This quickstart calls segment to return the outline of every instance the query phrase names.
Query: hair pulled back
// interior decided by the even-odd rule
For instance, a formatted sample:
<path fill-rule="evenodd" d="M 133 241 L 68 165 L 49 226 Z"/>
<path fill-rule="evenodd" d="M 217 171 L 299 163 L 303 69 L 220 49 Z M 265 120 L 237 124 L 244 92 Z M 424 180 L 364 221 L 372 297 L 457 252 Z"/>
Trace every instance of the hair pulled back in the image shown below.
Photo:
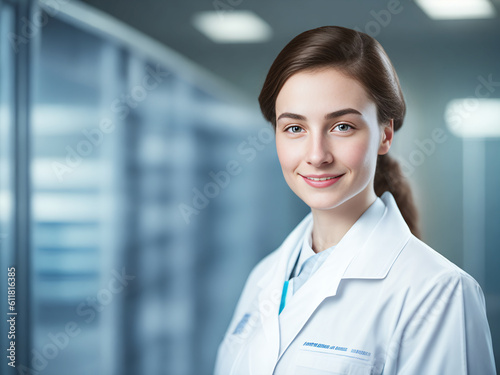
<path fill-rule="evenodd" d="M 399 130 L 402 126 L 406 111 L 406 106 L 398 77 L 385 51 L 378 41 L 365 33 L 338 26 L 324 26 L 303 32 L 290 41 L 277 56 L 270 68 L 259 96 L 259 105 L 264 116 L 276 129 L 276 120 L 275 105 L 278 94 L 285 83 L 293 74 L 306 70 L 316 70 L 329 67 L 338 69 L 348 76 L 358 81 L 365 89 L 376 105 L 379 124 L 387 124 L 392 119 L 394 123 L 394 131 Z M 420 237 L 417 211 L 412 196 L 411 189 L 402 172 L 396 160 L 386 154 L 378 156 L 374 184 L 375 193 L 379 196 L 388 190 L 392 193 L 401 212 L 410 229 L 415 236 Z"/>

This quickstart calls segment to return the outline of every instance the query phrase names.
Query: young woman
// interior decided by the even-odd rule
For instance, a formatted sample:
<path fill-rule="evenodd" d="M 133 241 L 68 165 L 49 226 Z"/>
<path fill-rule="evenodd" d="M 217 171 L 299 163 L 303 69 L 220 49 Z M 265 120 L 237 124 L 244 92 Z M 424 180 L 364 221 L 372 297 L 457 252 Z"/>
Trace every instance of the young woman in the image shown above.
<path fill-rule="evenodd" d="M 473 278 L 418 239 L 416 212 L 409 189 L 396 162 L 387 155 L 393 140 L 394 132 L 401 128 L 405 114 L 405 104 L 397 75 L 381 45 L 367 34 L 342 27 L 325 26 L 299 34 L 283 49 L 271 66 L 259 98 L 262 113 L 275 129 L 277 152 L 285 180 L 292 189 L 312 210 L 288 236 L 280 247 L 262 260 L 250 274 L 218 353 L 215 372 L 220 375 L 267 374 L 383 374 L 448 375 L 471 374 L 486 375 L 495 373 L 490 331 L 486 317 L 484 297 L 480 287 Z"/>

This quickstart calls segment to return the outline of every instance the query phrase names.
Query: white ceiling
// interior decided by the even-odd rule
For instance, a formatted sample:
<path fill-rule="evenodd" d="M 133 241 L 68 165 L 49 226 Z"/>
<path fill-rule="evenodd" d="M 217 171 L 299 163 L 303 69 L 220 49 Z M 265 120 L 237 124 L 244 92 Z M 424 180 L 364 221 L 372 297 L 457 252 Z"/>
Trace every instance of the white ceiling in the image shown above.
<path fill-rule="evenodd" d="M 220 4 L 227 4 L 229 8 L 253 11 L 273 27 L 273 36 L 269 42 L 252 44 L 215 44 L 192 26 L 191 18 L 194 13 L 204 10 L 216 10 L 214 0 L 86 0 L 84 2 L 111 15 L 159 41 L 206 68 L 240 89 L 250 97 L 257 97 L 267 70 L 275 57 L 287 42 L 302 31 L 324 25 L 338 25 L 353 28 L 357 27 L 377 38 L 385 48 L 393 60 L 400 61 L 400 65 L 408 64 L 404 56 L 413 55 L 426 56 L 430 59 L 441 58 L 448 64 L 469 65 L 473 68 L 475 59 L 485 61 L 492 57 L 497 63 L 500 47 L 500 17 L 484 20 L 456 20 L 436 21 L 429 19 L 413 1 L 401 0 L 396 8 L 400 12 L 392 15 L 387 25 L 381 25 L 382 21 L 377 21 L 377 14 L 388 14 L 388 7 L 397 5 L 398 1 L 344 0 L 215 0 Z M 500 0 L 493 0 L 494 5 L 500 15 Z M 379 24 L 380 32 L 375 36 L 375 23 Z"/>

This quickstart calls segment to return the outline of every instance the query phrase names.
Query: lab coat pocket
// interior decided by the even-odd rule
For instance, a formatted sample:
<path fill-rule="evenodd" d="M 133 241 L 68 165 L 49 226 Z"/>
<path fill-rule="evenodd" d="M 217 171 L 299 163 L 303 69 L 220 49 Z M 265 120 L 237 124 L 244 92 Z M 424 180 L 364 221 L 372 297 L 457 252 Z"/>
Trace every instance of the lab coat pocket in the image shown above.
<path fill-rule="evenodd" d="M 370 375 L 375 374 L 373 366 L 368 363 L 364 363 L 357 359 L 353 359 L 327 353 L 312 351 L 302 350 L 297 354 L 296 365 L 294 375 Z"/>

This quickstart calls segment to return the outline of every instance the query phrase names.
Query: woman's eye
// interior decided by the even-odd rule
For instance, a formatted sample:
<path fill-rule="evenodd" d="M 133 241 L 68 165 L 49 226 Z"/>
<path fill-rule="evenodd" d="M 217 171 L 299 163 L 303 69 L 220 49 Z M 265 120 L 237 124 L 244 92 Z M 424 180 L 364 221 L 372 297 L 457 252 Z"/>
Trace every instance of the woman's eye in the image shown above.
<path fill-rule="evenodd" d="M 341 132 L 345 132 L 353 128 L 351 125 L 343 123 L 340 124 L 335 127 Z"/>
<path fill-rule="evenodd" d="M 299 126 L 291 126 L 285 130 L 288 131 L 292 133 L 298 133 L 303 129 Z"/>

